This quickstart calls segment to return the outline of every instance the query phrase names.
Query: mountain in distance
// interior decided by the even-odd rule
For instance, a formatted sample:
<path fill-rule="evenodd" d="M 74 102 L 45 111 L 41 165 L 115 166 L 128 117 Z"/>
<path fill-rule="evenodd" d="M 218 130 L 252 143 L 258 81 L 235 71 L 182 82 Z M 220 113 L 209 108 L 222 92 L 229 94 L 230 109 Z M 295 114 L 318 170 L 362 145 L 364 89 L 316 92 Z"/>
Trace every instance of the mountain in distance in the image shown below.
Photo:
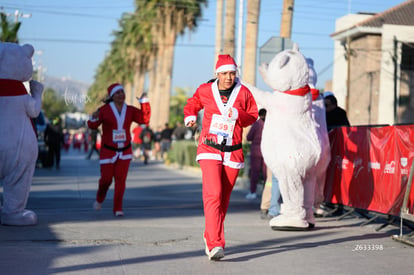
<path fill-rule="evenodd" d="M 67 105 L 73 105 L 80 111 L 84 109 L 84 105 L 89 99 L 87 96 L 87 92 L 90 84 L 83 82 L 71 79 L 70 77 L 56 77 L 45 75 L 42 83 L 44 86 L 45 90 L 49 88 L 54 90 L 58 96 L 64 98 Z"/>

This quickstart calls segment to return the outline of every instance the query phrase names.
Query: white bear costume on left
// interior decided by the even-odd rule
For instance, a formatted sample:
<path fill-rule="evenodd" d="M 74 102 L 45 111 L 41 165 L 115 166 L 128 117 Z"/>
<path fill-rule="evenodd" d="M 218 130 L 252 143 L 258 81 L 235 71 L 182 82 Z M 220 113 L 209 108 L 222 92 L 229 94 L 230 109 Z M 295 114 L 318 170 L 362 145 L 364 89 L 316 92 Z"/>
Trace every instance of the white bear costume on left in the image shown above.
<path fill-rule="evenodd" d="M 31 119 L 38 116 L 41 108 L 41 98 L 43 90 L 43 85 L 35 81 L 30 81 L 30 95 L 22 83 L 31 79 L 33 71 L 32 62 L 32 57 L 34 52 L 34 48 L 28 44 L 21 46 L 14 43 L 0 43 L 0 157 L 0 182 L 3 186 L 3 208 L 0 207 L 1 219 L 1 224 L 21 226 L 24 225 L 33 225 L 37 223 L 37 215 L 32 211 L 25 209 L 29 194 L 37 158 L 38 152 L 37 137 Z"/>
<path fill-rule="evenodd" d="M 312 102 L 310 90 L 308 83 L 308 66 L 304 57 L 299 51 L 296 44 L 293 49 L 283 51 L 276 55 L 268 66 L 264 64 L 259 68 L 264 81 L 272 88 L 273 92 L 265 92 L 245 83 L 254 96 L 257 103 L 267 110 L 267 115 L 263 130 L 261 147 L 264 159 L 267 165 L 278 179 L 282 201 L 280 215 L 272 219 L 269 224 L 274 230 L 306 230 L 314 225 L 313 206 L 315 180 L 315 170 L 321 154 L 321 148 L 315 123 L 312 113 Z"/>

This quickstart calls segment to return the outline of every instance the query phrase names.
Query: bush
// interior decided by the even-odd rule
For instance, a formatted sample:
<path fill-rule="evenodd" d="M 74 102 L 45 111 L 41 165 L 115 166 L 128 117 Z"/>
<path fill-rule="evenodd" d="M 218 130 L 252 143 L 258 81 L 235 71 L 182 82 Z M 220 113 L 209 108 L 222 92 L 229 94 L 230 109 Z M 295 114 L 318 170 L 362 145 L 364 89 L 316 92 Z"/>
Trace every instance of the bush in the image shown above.
<path fill-rule="evenodd" d="M 180 140 L 178 141 L 174 141 L 172 144 L 167 156 L 167 161 L 171 163 L 175 163 L 177 164 L 181 167 L 186 166 L 190 166 L 197 167 L 199 166 L 196 160 L 197 147 L 194 141 L 192 140 Z"/>
<path fill-rule="evenodd" d="M 196 143 L 192 140 L 182 140 L 178 141 L 174 141 L 172 144 L 167 156 L 167 163 L 175 163 L 181 167 L 185 166 L 198 167 L 200 166 L 196 161 L 197 148 Z M 245 158 L 245 164 L 248 165 L 249 159 L 250 143 L 243 143 L 243 150 Z M 245 173 L 245 169 L 241 169 L 238 176 L 243 177 Z M 249 168 L 246 166 L 247 170 Z"/>

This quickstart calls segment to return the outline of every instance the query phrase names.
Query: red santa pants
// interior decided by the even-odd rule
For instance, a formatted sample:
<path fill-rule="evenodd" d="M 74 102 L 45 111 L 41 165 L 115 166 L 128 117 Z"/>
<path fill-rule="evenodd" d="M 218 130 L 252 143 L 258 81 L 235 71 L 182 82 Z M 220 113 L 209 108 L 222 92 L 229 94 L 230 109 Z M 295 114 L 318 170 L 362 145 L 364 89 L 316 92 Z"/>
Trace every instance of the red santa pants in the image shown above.
<path fill-rule="evenodd" d="M 101 164 L 100 168 L 101 172 L 101 177 L 99 181 L 99 186 L 96 197 L 97 202 L 101 203 L 105 200 L 107 192 L 112 182 L 113 177 L 115 180 L 114 197 L 113 212 L 122 211 L 123 198 L 126 186 L 127 175 L 131 159 L 126 160 L 118 159 L 115 163 Z"/>
<path fill-rule="evenodd" d="M 205 230 L 204 235 L 209 250 L 218 246 L 225 247 L 224 228 L 224 222 L 228 207 L 232 190 L 236 181 L 239 171 L 238 169 L 231 168 L 222 164 L 222 161 L 214 160 L 200 160 L 199 163 L 202 170 L 202 174 L 203 188 L 202 186 L 205 221 Z"/>

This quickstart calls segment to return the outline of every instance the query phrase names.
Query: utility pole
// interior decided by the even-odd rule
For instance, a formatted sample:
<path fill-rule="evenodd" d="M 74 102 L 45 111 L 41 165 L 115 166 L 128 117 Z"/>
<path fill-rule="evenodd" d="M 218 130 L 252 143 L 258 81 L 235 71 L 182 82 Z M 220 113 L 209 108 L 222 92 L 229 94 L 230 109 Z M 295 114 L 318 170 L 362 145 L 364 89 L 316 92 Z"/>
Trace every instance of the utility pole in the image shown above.
<path fill-rule="evenodd" d="M 291 38 L 292 26 L 293 14 L 294 4 L 294 0 L 284 0 L 283 3 L 283 7 L 281 20 L 280 35 L 283 38 Z"/>
<path fill-rule="evenodd" d="M 239 12 L 238 31 L 238 35 L 237 50 L 237 54 L 236 63 L 239 67 L 239 72 L 241 75 L 242 55 L 242 44 L 243 26 L 243 0 L 239 0 Z"/>
<path fill-rule="evenodd" d="M 394 50 L 393 54 L 394 72 L 394 99 L 393 114 L 394 124 L 398 123 L 398 102 L 397 87 L 398 63 L 398 41 L 396 37 L 397 36 L 394 36 L 393 41 L 393 46 Z"/>
<path fill-rule="evenodd" d="M 31 17 L 31 13 L 25 14 L 19 11 L 20 10 L 15 10 L 15 12 L 13 13 L 7 13 L 1 12 L 3 13 L 7 16 L 13 16 L 15 19 L 15 23 L 18 23 L 18 19 L 19 17 L 24 18 L 29 18 Z M 3 10 L 3 8 L 0 9 Z"/>
<path fill-rule="evenodd" d="M 292 27 L 293 15 L 294 4 L 294 0 L 284 0 L 283 2 L 283 6 L 281 20 L 280 32 L 281 44 L 281 50 L 285 50 L 287 45 L 291 38 Z"/>
<path fill-rule="evenodd" d="M 213 72 L 215 72 L 215 66 L 217 61 L 218 55 L 223 53 L 223 43 L 224 45 L 223 36 L 223 26 L 224 20 L 223 16 L 224 8 L 224 0 L 217 0 L 216 3 L 217 7 L 216 8 L 216 24 L 215 45 L 215 53 L 213 67 Z M 214 73 L 213 76 L 215 75 Z"/>
<path fill-rule="evenodd" d="M 37 60 L 38 61 L 34 60 L 33 64 L 36 68 L 37 74 L 37 79 L 39 82 L 43 82 L 44 78 L 43 72 L 47 71 L 45 67 L 43 67 L 42 60 L 43 51 L 41 50 L 36 50 L 35 52 L 35 56 L 38 56 Z"/>
<path fill-rule="evenodd" d="M 368 71 L 368 75 L 370 79 L 369 99 L 368 106 L 368 123 L 370 126 L 372 122 L 371 120 L 371 116 L 372 102 L 373 84 L 374 71 L 370 71 L 369 73 Z"/>
<path fill-rule="evenodd" d="M 346 51 L 347 69 L 347 85 L 346 83 L 347 88 L 345 100 L 345 110 L 348 111 L 349 111 L 349 101 L 351 85 L 351 58 L 352 54 L 351 45 L 351 38 L 348 34 L 347 38 L 346 43 L 345 49 L 346 47 Z"/>

